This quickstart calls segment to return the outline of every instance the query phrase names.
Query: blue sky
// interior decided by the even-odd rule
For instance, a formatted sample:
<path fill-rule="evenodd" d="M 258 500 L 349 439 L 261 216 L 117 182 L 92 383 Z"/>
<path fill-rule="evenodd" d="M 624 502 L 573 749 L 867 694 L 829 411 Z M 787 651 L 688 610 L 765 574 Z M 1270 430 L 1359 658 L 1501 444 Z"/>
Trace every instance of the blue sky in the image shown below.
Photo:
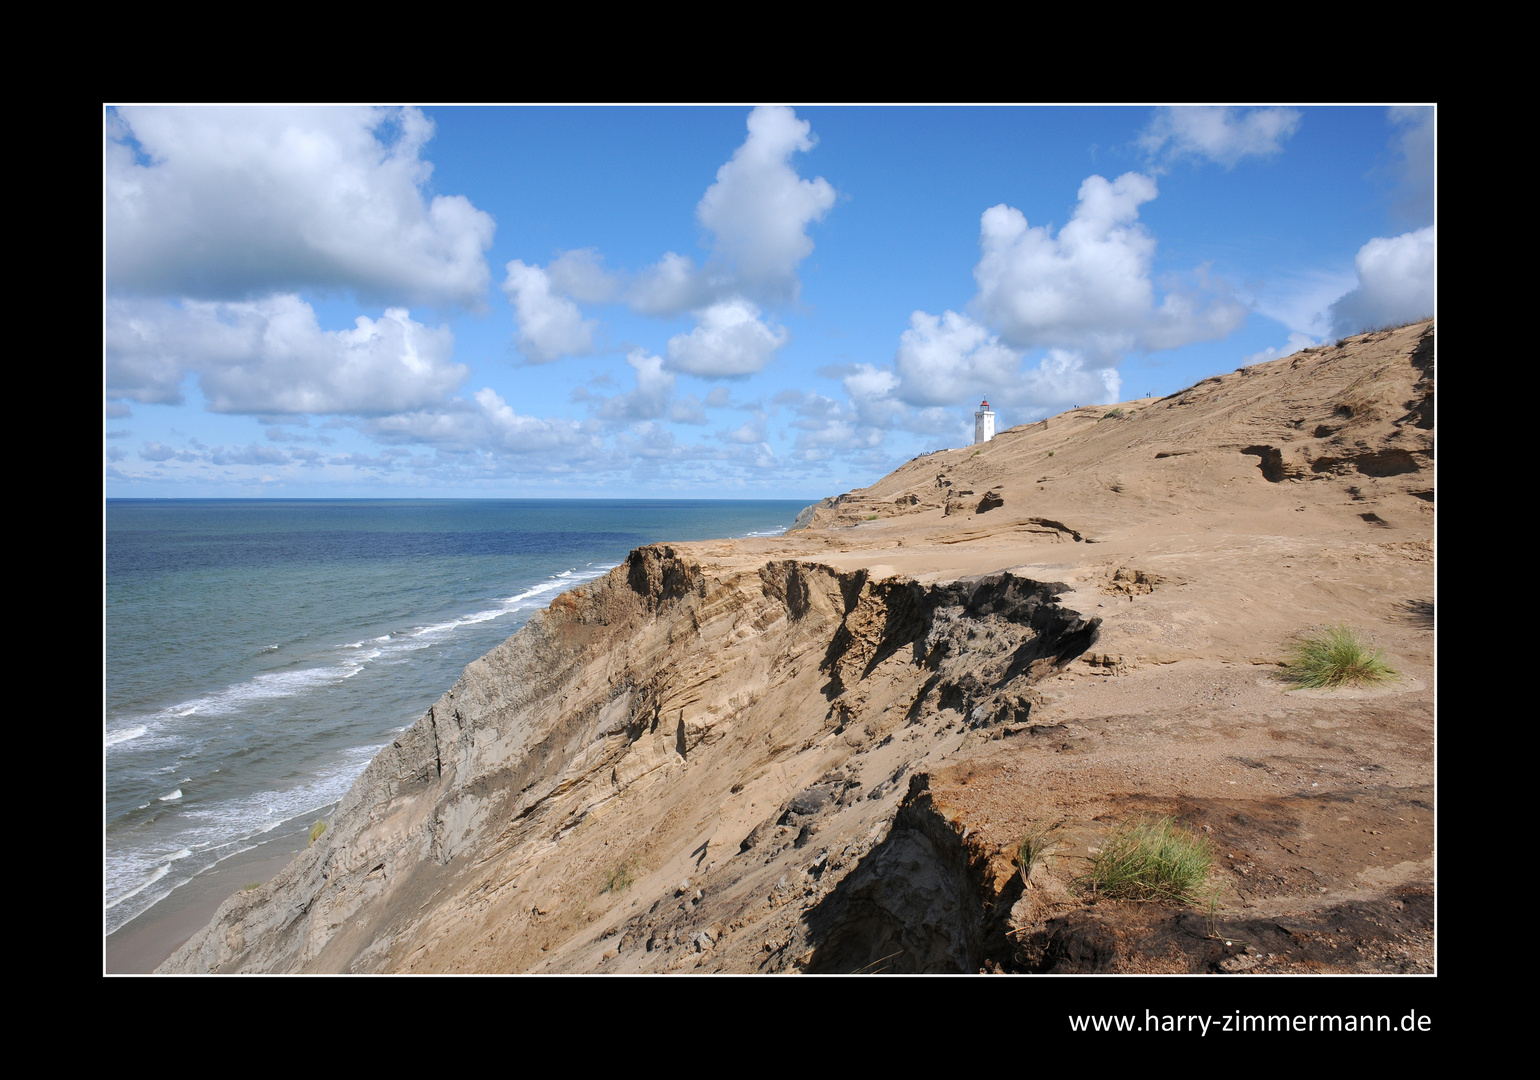
<path fill-rule="evenodd" d="M 119 106 L 104 110 L 104 492 L 110 497 L 652 497 L 817 498 L 867 484 L 919 453 L 970 442 L 974 407 L 987 394 L 1002 429 L 1074 407 L 1172 392 L 1205 377 L 1370 327 L 1433 313 L 1436 260 L 1432 107 L 1262 107 L 158 108 Z"/>

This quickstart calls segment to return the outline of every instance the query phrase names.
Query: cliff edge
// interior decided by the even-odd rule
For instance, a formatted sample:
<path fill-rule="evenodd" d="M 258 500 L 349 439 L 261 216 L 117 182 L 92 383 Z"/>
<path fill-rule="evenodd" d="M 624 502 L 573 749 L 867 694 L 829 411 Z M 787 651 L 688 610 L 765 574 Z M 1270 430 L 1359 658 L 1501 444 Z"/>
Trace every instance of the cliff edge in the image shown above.
<path fill-rule="evenodd" d="M 921 456 L 871 486 L 812 506 L 785 537 L 642 547 L 606 577 L 557 598 L 513 637 L 474 663 L 423 717 L 367 767 L 319 839 L 262 888 L 235 895 L 160 971 L 1428 971 L 1432 964 L 1433 798 L 1433 324 L 1426 322 L 1361 336 L 1205 381 L 1171 397 L 1082 409 L 1003 432 L 988 444 Z M 1166 813 L 1211 838 L 1219 855 L 1214 910 L 1099 902 L 1076 883 L 1080 867 L 1120 821 Z M 1401 678 L 1375 690 L 1292 690 L 1278 665 L 1299 633 L 1346 622 L 1384 647 Z M 1024 877 L 1013 859 L 1025 831 L 1053 829 L 1057 855 Z"/>

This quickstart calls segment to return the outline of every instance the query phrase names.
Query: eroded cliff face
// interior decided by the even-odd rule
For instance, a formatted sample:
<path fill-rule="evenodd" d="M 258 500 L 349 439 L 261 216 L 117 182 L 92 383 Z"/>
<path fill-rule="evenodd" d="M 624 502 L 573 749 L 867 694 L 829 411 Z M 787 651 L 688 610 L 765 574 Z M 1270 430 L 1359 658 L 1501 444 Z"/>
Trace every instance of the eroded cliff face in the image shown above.
<path fill-rule="evenodd" d="M 1434 655 L 1433 325 L 1425 323 L 1367 334 L 1206 381 L 1168 398 L 1079 410 L 1000 433 L 990 444 L 922 455 L 870 487 L 811 507 L 788 537 L 644 547 L 606 577 L 565 595 L 478 662 L 359 778 L 324 835 L 264 887 L 237 895 L 162 967 L 174 971 L 1427 971 L 1432 969 Z M 1095 902 L 1076 877 L 1110 832 L 1132 815 L 1171 815 L 1215 844 L 1215 911 Z M 1345 622 L 1384 647 L 1400 678 L 1382 687 L 1334 693 L 1291 690 L 1277 667 L 1301 632 Z M 1026 831 L 1053 834 L 1053 854 L 1025 877 L 1013 858 Z"/>
<path fill-rule="evenodd" d="M 166 971 L 574 970 L 654 970 L 697 961 L 708 945 L 716 968 L 746 971 L 808 964 L 818 930 L 800 918 L 884 838 L 910 773 L 962 744 L 1028 722 L 1034 677 L 1076 658 L 1095 640 L 1097 623 L 1055 602 L 1063 588 L 1003 573 L 935 586 L 795 560 L 767 561 L 754 568 L 705 564 L 686 547 L 641 548 L 607 577 L 564 596 L 503 645 L 469 666 L 453 688 L 367 768 L 319 840 L 272 882 L 229 901 L 211 926 L 170 958 Z M 934 882 L 911 880 L 885 903 L 949 904 Z M 967 971 L 968 957 L 941 960 L 943 968 Z"/>

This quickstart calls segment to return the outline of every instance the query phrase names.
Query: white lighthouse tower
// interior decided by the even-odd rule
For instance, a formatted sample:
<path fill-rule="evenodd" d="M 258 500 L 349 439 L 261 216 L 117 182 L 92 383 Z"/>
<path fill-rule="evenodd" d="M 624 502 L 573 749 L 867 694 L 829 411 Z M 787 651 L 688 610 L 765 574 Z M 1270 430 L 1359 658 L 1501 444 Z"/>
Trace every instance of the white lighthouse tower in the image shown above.
<path fill-rule="evenodd" d="M 995 414 L 990 408 L 986 397 L 975 414 L 975 445 L 984 443 L 992 439 L 995 433 Z"/>

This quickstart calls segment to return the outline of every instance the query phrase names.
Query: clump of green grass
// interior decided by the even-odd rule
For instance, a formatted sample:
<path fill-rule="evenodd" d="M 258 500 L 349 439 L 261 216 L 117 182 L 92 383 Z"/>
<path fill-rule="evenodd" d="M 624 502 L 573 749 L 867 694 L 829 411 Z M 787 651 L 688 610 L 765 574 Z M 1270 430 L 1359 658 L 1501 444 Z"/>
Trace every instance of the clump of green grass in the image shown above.
<path fill-rule="evenodd" d="M 258 889 L 262 886 L 260 882 L 256 882 L 252 883 L 249 883 L 243 886 L 243 891 L 253 891 Z"/>
<path fill-rule="evenodd" d="M 1057 835 L 1057 827 L 1034 822 L 1029 827 L 1018 846 L 1017 859 L 1023 883 L 1027 882 L 1035 866 L 1049 857 L 1053 852 Z"/>
<path fill-rule="evenodd" d="M 1124 410 L 1120 408 L 1115 408 L 1105 413 L 1102 419 L 1121 419 L 1124 415 Z"/>
<path fill-rule="evenodd" d="M 1346 686 L 1369 686 L 1398 677 L 1398 673 L 1386 662 L 1383 650 L 1374 647 L 1355 630 L 1342 623 L 1316 633 L 1300 637 L 1290 648 L 1284 671 L 1285 678 L 1297 687 L 1334 689 Z"/>
<path fill-rule="evenodd" d="M 1091 868 L 1080 884 L 1097 896 L 1142 902 L 1191 903 L 1205 893 L 1214 857 L 1213 846 L 1208 840 L 1179 825 L 1170 816 L 1156 819 L 1128 821 L 1108 837 L 1101 850 L 1091 858 Z"/>
<path fill-rule="evenodd" d="M 867 516 L 862 520 L 867 521 L 873 521 L 879 519 L 879 514 L 872 514 Z"/>
<path fill-rule="evenodd" d="M 312 827 L 309 833 L 309 844 L 313 845 L 318 838 L 326 831 L 326 825 L 324 820 L 318 820 Z"/>

